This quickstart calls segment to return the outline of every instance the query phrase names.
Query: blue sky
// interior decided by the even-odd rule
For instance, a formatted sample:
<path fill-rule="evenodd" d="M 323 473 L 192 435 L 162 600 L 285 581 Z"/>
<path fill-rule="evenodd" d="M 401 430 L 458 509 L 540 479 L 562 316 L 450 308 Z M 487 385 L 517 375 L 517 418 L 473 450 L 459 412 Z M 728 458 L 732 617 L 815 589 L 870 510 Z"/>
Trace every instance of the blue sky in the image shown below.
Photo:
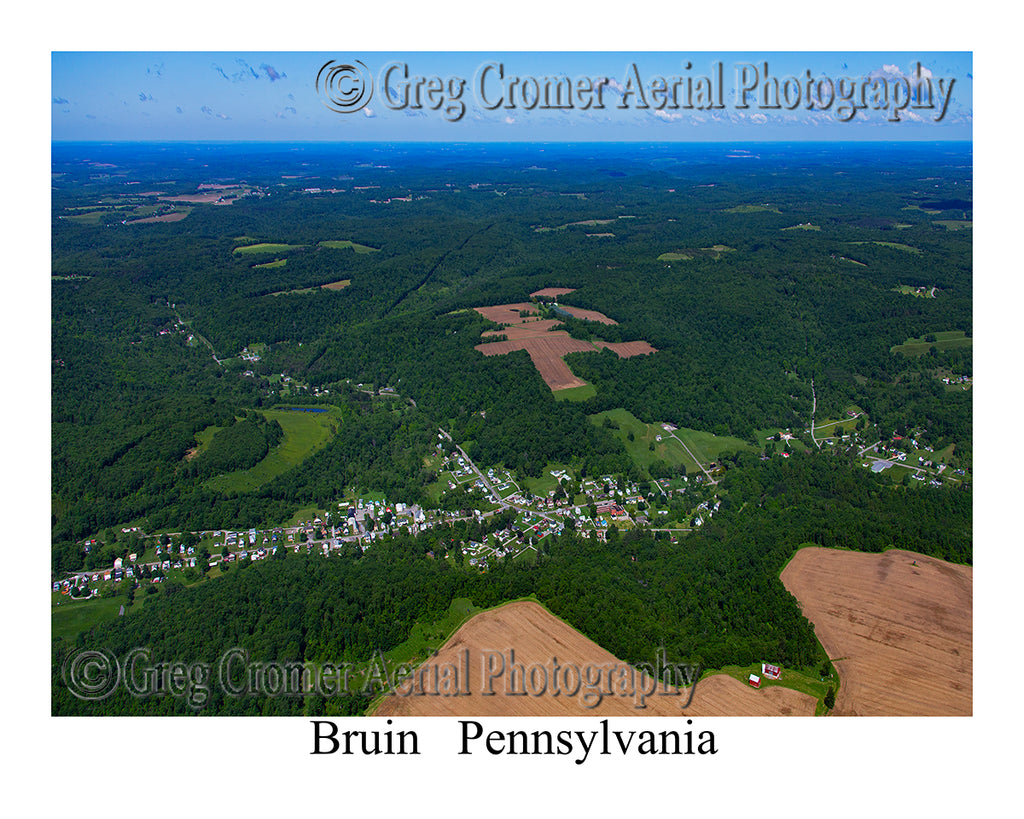
<path fill-rule="evenodd" d="M 971 140 L 973 113 L 973 66 L 970 52 L 433 52 L 199 52 L 54 52 L 51 59 L 51 139 L 56 140 L 235 140 L 280 141 L 307 140 L 552 141 Z M 318 71 L 331 60 L 333 66 L 362 62 L 374 83 L 373 96 L 358 111 L 341 113 L 329 109 L 317 87 Z M 543 83 L 545 77 L 582 80 L 585 87 L 605 77 L 601 109 L 594 106 L 594 92 L 576 97 L 571 110 L 527 110 L 512 76 Z M 704 97 L 692 97 L 693 108 L 673 108 L 668 94 L 660 110 L 650 90 L 659 77 L 689 80 L 691 88 L 703 87 L 725 107 L 699 111 Z M 812 101 L 824 101 L 845 79 L 868 85 L 868 107 L 844 121 L 837 98 L 827 110 L 806 110 L 808 80 L 812 80 Z M 893 93 L 905 88 L 900 78 L 913 76 L 919 63 L 933 90 L 932 108 L 916 107 L 916 98 L 901 112 L 893 113 Z M 765 108 L 759 96 L 767 87 L 772 105 L 775 83 L 786 85 L 796 108 Z M 417 76 L 438 86 L 432 99 L 422 92 L 418 109 L 412 91 Z M 756 85 L 746 108 L 738 107 L 737 89 L 746 82 Z M 382 87 L 385 67 L 397 64 L 389 79 L 390 99 Z M 631 79 L 645 94 L 629 93 Z M 498 79 L 497 65 L 503 66 L 505 80 Z M 886 88 L 885 101 L 874 95 Z"/>

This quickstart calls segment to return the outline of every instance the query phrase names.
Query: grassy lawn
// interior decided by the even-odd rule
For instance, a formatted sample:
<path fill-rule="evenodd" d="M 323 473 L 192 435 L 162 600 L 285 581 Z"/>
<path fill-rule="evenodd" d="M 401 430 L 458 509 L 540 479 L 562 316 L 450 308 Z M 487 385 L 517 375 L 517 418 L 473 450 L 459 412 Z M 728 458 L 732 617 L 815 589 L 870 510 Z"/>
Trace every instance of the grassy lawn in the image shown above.
<path fill-rule="evenodd" d="M 545 466 L 543 473 L 538 478 L 526 477 L 522 482 L 525 489 L 529 491 L 532 495 L 542 497 L 547 497 L 548 493 L 556 489 L 559 480 L 552 475 L 550 471 L 565 471 L 567 476 L 571 479 L 575 476 L 575 472 L 564 464 L 550 463 Z"/>
<path fill-rule="evenodd" d="M 285 266 L 287 261 L 286 259 L 276 259 L 273 261 L 254 265 L 253 268 L 279 268 Z"/>
<path fill-rule="evenodd" d="M 957 330 L 934 333 L 936 342 L 928 342 L 921 338 L 911 338 L 902 344 L 893 346 L 890 351 L 894 353 L 902 353 L 909 356 L 919 356 L 927 353 L 931 346 L 935 346 L 939 351 L 954 348 L 972 346 L 973 338 L 965 336 L 964 331 Z"/>
<path fill-rule="evenodd" d="M 206 482 L 205 486 L 216 491 L 227 492 L 247 492 L 255 489 L 295 466 L 316 450 L 323 447 L 331 436 L 331 424 L 337 423 L 338 411 L 331 407 L 327 412 L 319 413 L 283 410 L 260 410 L 268 420 L 278 420 L 284 431 L 283 440 L 267 454 L 263 460 L 249 469 L 217 476 Z"/>
<path fill-rule="evenodd" d="M 818 700 L 816 714 L 824 713 L 823 699 L 830 686 L 837 686 L 837 682 L 834 678 L 830 681 L 823 682 L 813 670 L 800 670 L 783 667 L 781 672 L 780 679 L 776 681 L 767 679 L 761 675 L 761 667 L 759 663 L 747 667 L 727 666 L 719 670 L 705 673 L 702 678 L 718 673 L 726 674 L 746 684 L 751 673 L 762 676 L 760 689 L 777 686 L 793 689 L 809 695 Z M 699 683 L 698 690 L 695 696 L 699 696 Z"/>
<path fill-rule="evenodd" d="M 658 256 L 656 260 L 663 261 L 681 261 L 692 260 L 693 256 L 687 254 L 682 252 L 667 252 Z"/>

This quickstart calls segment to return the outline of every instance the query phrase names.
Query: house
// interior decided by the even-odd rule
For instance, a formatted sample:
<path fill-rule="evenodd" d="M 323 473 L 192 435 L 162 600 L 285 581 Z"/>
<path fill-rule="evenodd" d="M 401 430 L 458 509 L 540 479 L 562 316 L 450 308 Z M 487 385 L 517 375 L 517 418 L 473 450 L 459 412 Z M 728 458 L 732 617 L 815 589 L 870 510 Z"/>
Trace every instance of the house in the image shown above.
<path fill-rule="evenodd" d="M 759 688 L 761 683 L 761 679 L 758 675 L 751 673 L 748 678 L 748 684 L 755 688 Z"/>
<path fill-rule="evenodd" d="M 781 670 L 780 666 L 762 663 L 762 673 L 767 679 L 778 680 L 781 674 Z"/>

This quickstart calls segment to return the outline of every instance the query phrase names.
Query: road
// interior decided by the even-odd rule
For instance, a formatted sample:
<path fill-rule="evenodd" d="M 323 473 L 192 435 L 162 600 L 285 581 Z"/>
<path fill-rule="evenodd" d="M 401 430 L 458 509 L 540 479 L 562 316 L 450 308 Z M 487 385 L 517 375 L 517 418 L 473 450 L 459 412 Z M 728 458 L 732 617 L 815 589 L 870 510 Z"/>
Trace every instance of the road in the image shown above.
<path fill-rule="evenodd" d="M 448 432 L 439 428 L 439 432 L 450 442 L 451 442 L 484 484 L 493 502 L 497 504 L 503 509 L 514 509 L 520 512 L 530 513 L 553 523 L 558 523 L 558 520 L 543 513 L 538 510 L 517 506 L 502 499 L 488 479 L 458 444 L 454 444 L 453 440 Z"/>
<path fill-rule="evenodd" d="M 822 445 L 820 441 L 817 440 L 814 433 L 814 429 L 816 409 L 816 394 L 813 377 L 811 380 L 812 394 L 812 409 L 810 421 L 810 433 L 812 440 L 819 450 Z"/>
<path fill-rule="evenodd" d="M 697 464 L 707 477 L 711 484 L 717 485 L 717 482 L 703 465 L 700 460 L 696 457 L 682 439 L 675 435 L 673 431 L 665 430 L 682 445 L 684 449 Z"/>

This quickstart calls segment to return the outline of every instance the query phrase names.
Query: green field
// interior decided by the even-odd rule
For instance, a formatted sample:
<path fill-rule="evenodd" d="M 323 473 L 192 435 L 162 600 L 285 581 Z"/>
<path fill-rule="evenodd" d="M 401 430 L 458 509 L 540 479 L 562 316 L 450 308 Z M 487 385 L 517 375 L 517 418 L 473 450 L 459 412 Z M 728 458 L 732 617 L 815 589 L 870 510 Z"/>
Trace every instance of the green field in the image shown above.
<path fill-rule="evenodd" d="M 338 413 L 333 407 L 328 412 L 318 413 L 283 410 L 260 410 L 268 420 L 278 420 L 284 431 L 284 437 L 280 444 L 273 448 L 264 459 L 250 469 L 216 476 L 204 484 L 207 488 L 223 492 L 250 492 L 295 466 L 316 450 L 324 446 L 331 436 L 331 423 L 337 423 Z"/>
<path fill-rule="evenodd" d="M 584 401 L 596 395 L 597 391 L 595 386 L 591 384 L 584 384 L 584 385 L 561 390 L 554 391 L 552 394 L 556 401 L 570 401 L 577 402 Z"/>
<path fill-rule="evenodd" d="M 739 205 L 732 208 L 726 209 L 725 213 L 735 213 L 744 214 L 760 212 L 767 212 L 780 213 L 777 207 L 766 205 Z"/>
<path fill-rule="evenodd" d="M 924 298 L 935 298 L 931 295 L 933 288 L 925 288 L 923 292 L 919 292 L 919 288 L 907 285 L 900 285 L 893 289 L 901 294 Z"/>
<path fill-rule="evenodd" d="M 692 260 L 693 256 L 687 254 L 682 252 L 667 252 L 656 257 L 660 261 L 683 261 Z"/>
<path fill-rule="evenodd" d="M 823 700 L 830 686 L 838 688 L 838 681 L 834 679 L 824 681 L 811 670 L 799 670 L 783 667 L 779 680 L 771 680 L 762 676 L 760 689 L 776 686 L 792 689 L 809 695 L 818 700 L 815 715 L 823 714 L 825 710 Z M 710 671 L 702 675 L 702 679 L 720 673 L 730 676 L 746 684 L 751 673 L 761 676 L 761 665 L 759 663 L 746 667 L 728 666 L 716 671 Z M 699 682 L 695 696 L 699 696 Z"/>
<path fill-rule="evenodd" d="M 253 265 L 254 269 L 257 268 L 278 268 L 282 267 L 286 265 L 287 261 L 286 259 L 275 259 L 274 261 Z"/>
<path fill-rule="evenodd" d="M 858 245 L 871 244 L 886 247 L 916 254 L 921 254 L 922 250 L 905 244 L 892 242 L 880 241 L 854 241 L 847 244 Z"/>
<path fill-rule="evenodd" d="M 431 653 L 438 649 L 467 621 L 476 614 L 486 610 L 475 606 L 469 598 L 455 598 L 451 603 L 447 611 L 438 619 L 427 623 L 416 623 L 411 630 L 408 638 L 402 643 L 383 653 L 385 667 L 389 673 L 397 672 L 397 667 L 403 664 L 415 668 L 427 660 Z M 374 663 L 380 661 L 376 659 L 361 665 L 351 677 L 359 680 L 363 672 L 372 668 Z M 384 698 L 383 692 L 370 703 L 366 713 L 372 713 Z"/>
<path fill-rule="evenodd" d="M 739 450 L 756 451 L 751 444 L 731 436 L 717 436 L 712 433 L 683 428 L 670 433 L 657 424 L 646 424 L 622 408 L 587 416 L 594 423 L 600 427 L 608 417 L 619 428 L 611 430 L 624 444 L 630 457 L 641 468 L 646 470 L 658 459 L 672 466 L 683 464 L 688 473 L 700 472 L 702 467 L 717 459 L 722 452 Z M 692 458 L 680 442 L 680 440 L 694 453 Z M 634 440 L 628 439 L 631 432 Z"/>
<path fill-rule="evenodd" d="M 576 472 L 564 464 L 548 463 L 539 477 L 527 477 L 521 481 L 525 489 L 535 496 L 545 497 L 558 486 L 559 480 L 552 475 L 551 471 L 565 471 L 570 479 L 575 477 Z"/>
<path fill-rule="evenodd" d="M 954 330 L 935 333 L 936 342 L 928 342 L 923 338 L 911 338 L 902 344 L 893 346 L 890 351 L 894 353 L 902 353 L 909 356 L 919 356 L 927 353 L 932 346 L 940 350 L 972 346 L 973 338 L 965 336 L 964 331 Z"/>
<path fill-rule="evenodd" d="M 801 224 L 795 225 L 783 228 L 780 230 L 803 230 L 820 231 L 822 227 L 808 223 L 803 223 Z"/>
<path fill-rule="evenodd" d="M 100 225 L 107 211 L 93 211 L 69 216 L 62 216 L 63 219 L 81 224 Z"/>
<path fill-rule="evenodd" d="M 233 254 L 239 256 L 248 255 L 273 254 L 302 249 L 304 245 L 292 245 L 276 243 L 259 243 L 257 244 L 242 246 L 234 249 Z"/>
<path fill-rule="evenodd" d="M 73 600 L 67 595 L 60 595 L 61 599 L 60 604 L 52 606 L 51 625 L 51 633 L 53 637 L 63 637 L 73 640 L 79 632 L 87 630 L 100 623 L 117 617 L 120 606 L 126 602 L 126 598 L 120 595 L 108 598 L 96 598 L 88 600 Z"/>
<path fill-rule="evenodd" d="M 344 249 L 351 248 L 357 253 L 364 254 L 369 253 L 378 252 L 379 248 L 363 245 L 347 240 L 329 240 L 319 242 L 319 246 L 330 249 Z"/>

